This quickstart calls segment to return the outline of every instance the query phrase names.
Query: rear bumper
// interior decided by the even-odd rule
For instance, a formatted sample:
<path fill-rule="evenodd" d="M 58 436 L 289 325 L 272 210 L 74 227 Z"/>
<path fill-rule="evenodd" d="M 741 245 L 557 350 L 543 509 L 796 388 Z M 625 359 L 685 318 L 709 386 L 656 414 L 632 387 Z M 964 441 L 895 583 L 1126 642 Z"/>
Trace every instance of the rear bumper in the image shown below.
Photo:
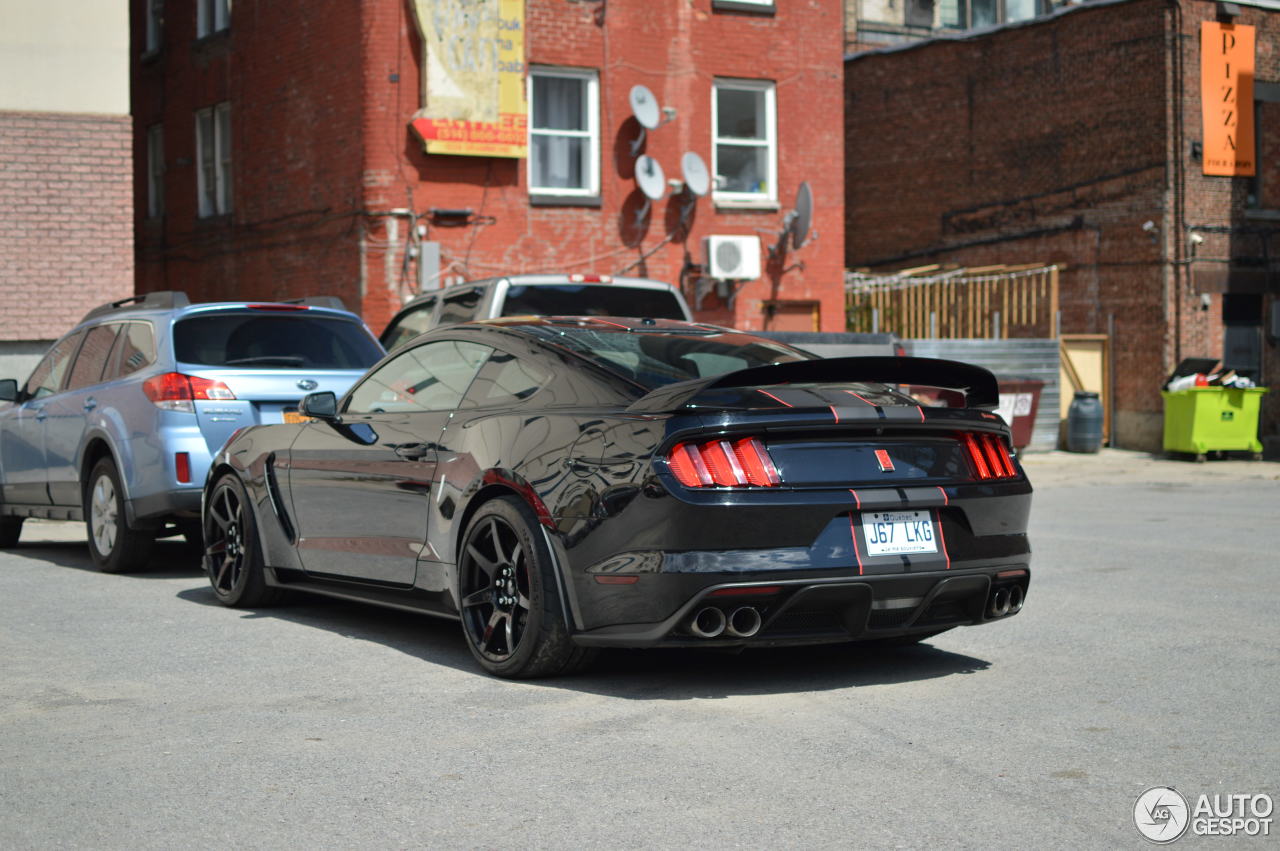
<path fill-rule="evenodd" d="M 582 646 L 615 647 L 738 647 L 831 643 L 928 634 L 956 626 L 982 624 L 1011 617 L 1020 610 L 1029 586 L 1030 571 L 1025 561 L 965 569 L 867 576 L 834 576 L 827 578 L 795 578 L 794 573 L 752 574 L 749 581 L 711 583 L 688 598 L 672 615 L 656 623 L 612 625 L 577 633 L 573 639 Z M 748 637 L 721 633 L 709 638 L 696 636 L 689 625 L 696 614 L 708 606 L 718 609 L 728 618 L 737 608 L 752 607 L 760 617 L 758 631 Z M 618 586 L 629 590 L 660 577 L 649 576 L 630 586 Z M 1012 597 L 1016 604 L 1004 608 Z"/>
<path fill-rule="evenodd" d="M 188 488 L 177 489 L 139 497 L 130 501 L 131 522 L 143 523 L 174 516 L 198 517 L 200 513 L 202 489 L 198 484 Z"/>

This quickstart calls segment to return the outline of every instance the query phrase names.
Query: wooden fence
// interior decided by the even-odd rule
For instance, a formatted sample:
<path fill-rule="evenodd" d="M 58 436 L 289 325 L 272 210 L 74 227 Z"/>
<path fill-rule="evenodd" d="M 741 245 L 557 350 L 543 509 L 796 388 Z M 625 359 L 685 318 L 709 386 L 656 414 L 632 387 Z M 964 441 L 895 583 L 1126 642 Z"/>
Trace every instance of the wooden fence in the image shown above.
<path fill-rule="evenodd" d="M 931 266 L 880 275 L 857 272 L 846 273 L 846 303 L 849 332 L 889 332 L 903 338 L 967 338 L 1056 337 L 1059 293 L 1059 266 L 1038 264 L 1027 266 L 996 266 L 977 268 L 947 268 Z"/>

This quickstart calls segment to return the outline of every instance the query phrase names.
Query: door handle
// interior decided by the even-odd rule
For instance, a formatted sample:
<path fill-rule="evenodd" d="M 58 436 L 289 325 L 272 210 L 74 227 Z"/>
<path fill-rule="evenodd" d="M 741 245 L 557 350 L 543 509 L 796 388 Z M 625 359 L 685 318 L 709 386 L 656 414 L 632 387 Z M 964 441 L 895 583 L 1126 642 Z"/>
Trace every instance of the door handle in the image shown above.
<path fill-rule="evenodd" d="M 435 451 L 432 445 L 424 443 L 410 443 L 408 444 L 401 444 L 394 446 L 394 451 L 398 456 L 407 460 L 434 460 L 435 455 Z"/>
<path fill-rule="evenodd" d="M 84 402 L 83 409 L 87 412 L 91 411 L 96 408 L 97 405 L 96 400 L 91 397 Z"/>

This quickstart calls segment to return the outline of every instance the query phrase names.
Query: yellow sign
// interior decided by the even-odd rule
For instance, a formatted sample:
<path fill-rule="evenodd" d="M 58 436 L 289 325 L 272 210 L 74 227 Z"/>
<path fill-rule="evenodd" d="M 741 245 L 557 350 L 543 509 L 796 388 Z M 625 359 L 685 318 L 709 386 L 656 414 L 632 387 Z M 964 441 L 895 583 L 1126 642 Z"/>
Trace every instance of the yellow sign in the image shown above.
<path fill-rule="evenodd" d="M 1204 131 L 1203 170 L 1204 175 L 1233 176 L 1254 176 L 1256 171 L 1253 86 L 1255 66 L 1255 28 L 1247 25 L 1226 24 L 1213 21 L 1203 21 L 1201 28 L 1201 94 Z"/>
<path fill-rule="evenodd" d="M 416 21 L 424 43 L 423 76 L 424 106 L 415 115 L 410 125 L 429 153 L 481 156 L 527 157 L 527 109 L 524 86 L 524 50 L 525 0 L 413 0 Z"/>

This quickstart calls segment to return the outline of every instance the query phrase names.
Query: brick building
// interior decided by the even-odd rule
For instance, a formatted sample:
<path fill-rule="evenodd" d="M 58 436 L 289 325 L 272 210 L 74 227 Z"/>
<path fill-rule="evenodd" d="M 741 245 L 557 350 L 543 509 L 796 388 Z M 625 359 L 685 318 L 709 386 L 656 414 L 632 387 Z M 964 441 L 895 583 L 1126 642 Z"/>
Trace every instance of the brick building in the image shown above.
<path fill-rule="evenodd" d="M 1111 333 L 1115 362 L 1114 444 L 1158 450 L 1162 418 L 1161 384 L 1181 357 L 1208 355 L 1280 388 L 1280 355 L 1266 328 L 1277 294 L 1280 215 L 1280 14 L 1250 5 L 1183 0 L 1125 0 L 1070 6 L 1026 23 L 852 55 L 846 59 L 846 265 L 890 269 L 929 264 L 1062 263 L 1061 330 L 1066 333 Z M 1241 114 L 1256 116 L 1259 172 L 1253 176 L 1206 175 L 1213 149 L 1201 114 L 1202 22 L 1255 28 L 1253 98 L 1246 96 L 1223 119 L 1232 129 Z M 1265 396 L 1262 432 L 1275 436 L 1280 419 L 1280 391 Z M 1214 88 L 1214 103 L 1240 94 Z"/>
<path fill-rule="evenodd" d="M 127 10 L 89 0 L 48 6 L 16 0 L 0 0 L 0 186 L 0 376 L 23 380 L 54 339 L 66 332 L 92 306 L 133 293 L 133 241 L 131 129 L 129 102 Z"/>
<path fill-rule="evenodd" d="M 138 290 L 183 289 L 199 300 L 339 295 L 377 330 L 417 289 L 505 273 L 552 271 L 644 275 L 681 283 L 692 305 L 702 295 L 701 318 L 748 327 L 844 328 L 841 84 L 842 10 L 840 0 L 796 4 L 779 0 L 485 0 L 374 0 L 329 5 L 322 16 L 297 0 L 186 0 L 132 0 Z M 761 275 L 754 279 L 711 287 L 702 238 L 712 234 L 758 237 Z M 676 186 L 646 206 L 634 173 L 638 155 L 652 156 L 669 182 L 682 181 L 682 156 L 696 153 L 718 179 L 704 198 Z M 769 253 L 805 179 L 814 186 L 813 240 L 776 258 Z M 629 96 L 637 84 L 649 88 L 660 124 L 641 137 Z"/>

